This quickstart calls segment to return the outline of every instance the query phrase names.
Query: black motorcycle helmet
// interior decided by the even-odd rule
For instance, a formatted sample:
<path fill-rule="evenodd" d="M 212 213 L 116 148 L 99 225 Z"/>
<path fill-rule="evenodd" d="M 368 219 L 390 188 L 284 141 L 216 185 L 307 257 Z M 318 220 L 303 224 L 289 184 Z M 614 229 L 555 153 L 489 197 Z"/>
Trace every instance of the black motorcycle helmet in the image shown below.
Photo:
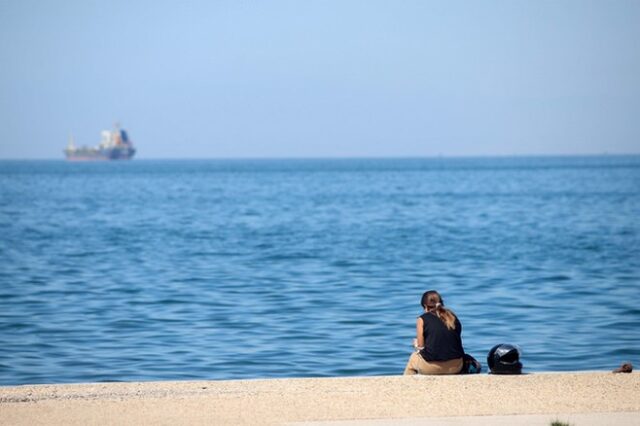
<path fill-rule="evenodd" d="M 520 349 L 514 345 L 501 343 L 495 346 L 490 350 L 487 359 L 487 363 L 492 374 L 521 374 L 522 370 L 522 364 L 519 360 L 520 356 Z"/>

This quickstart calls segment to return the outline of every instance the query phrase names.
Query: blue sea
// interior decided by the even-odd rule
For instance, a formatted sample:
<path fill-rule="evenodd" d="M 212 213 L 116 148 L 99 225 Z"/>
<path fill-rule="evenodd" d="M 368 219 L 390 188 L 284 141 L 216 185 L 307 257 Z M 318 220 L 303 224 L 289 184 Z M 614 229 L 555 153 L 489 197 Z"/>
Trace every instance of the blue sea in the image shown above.
<path fill-rule="evenodd" d="M 410 353 L 422 291 L 436 288 L 462 321 L 464 349 L 484 363 L 491 346 L 504 342 L 520 345 L 525 371 L 611 370 L 625 360 L 640 365 L 640 156 L 595 156 L 589 157 L 275 160 L 134 161 L 98 163 L 68 163 L 61 161 L 0 161 L 0 385 L 80 382 L 393 375 L 401 374 Z"/>

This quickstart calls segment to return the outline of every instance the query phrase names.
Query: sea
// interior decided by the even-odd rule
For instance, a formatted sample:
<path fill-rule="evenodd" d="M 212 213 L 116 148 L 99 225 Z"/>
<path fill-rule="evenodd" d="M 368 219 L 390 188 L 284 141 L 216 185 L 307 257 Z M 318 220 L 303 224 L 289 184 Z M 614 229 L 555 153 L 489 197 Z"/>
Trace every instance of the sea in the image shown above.
<path fill-rule="evenodd" d="M 482 363 L 486 374 L 486 355 L 495 344 L 518 344 L 525 372 L 610 370 L 627 361 L 640 366 L 640 156 L 376 159 L 206 160 L 136 160 L 120 162 L 0 161 L 0 385 L 49 383 L 400 375 L 411 352 L 422 292 L 435 288 L 461 321 L 464 349 Z"/>

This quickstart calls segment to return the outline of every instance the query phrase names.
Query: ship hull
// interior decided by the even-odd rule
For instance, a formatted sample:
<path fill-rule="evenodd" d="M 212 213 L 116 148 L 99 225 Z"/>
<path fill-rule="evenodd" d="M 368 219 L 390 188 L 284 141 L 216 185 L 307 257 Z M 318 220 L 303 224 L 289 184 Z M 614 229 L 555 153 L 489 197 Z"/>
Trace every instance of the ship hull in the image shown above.
<path fill-rule="evenodd" d="M 81 149 L 75 150 L 65 150 L 65 156 L 68 161 L 80 161 L 84 162 L 89 161 L 103 161 L 124 160 L 128 160 L 132 159 L 135 153 L 135 148 L 127 148 L 124 149 L 83 150 Z"/>

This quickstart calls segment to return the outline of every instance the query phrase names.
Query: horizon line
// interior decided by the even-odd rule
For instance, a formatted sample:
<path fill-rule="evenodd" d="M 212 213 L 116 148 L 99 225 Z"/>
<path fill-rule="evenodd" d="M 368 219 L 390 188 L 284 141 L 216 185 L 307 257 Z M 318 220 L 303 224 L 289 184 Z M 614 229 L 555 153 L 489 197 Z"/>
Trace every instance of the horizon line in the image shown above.
<path fill-rule="evenodd" d="M 127 161 L 154 161 L 158 160 L 171 161 L 199 161 L 222 160 L 242 161 L 243 160 L 263 161 L 276 160 L 280 161 L 285 160 L 301 160 L 305 161 L 312 160 L 416 160 L 439 159 L 457 159 L 524 158 L 563 158 L 572 157 L 576 158 L 583 157 L 627 157 L 640 156 L 640 152 L 615 153 L 603 152 L 601 153 L 585 153 L 579 154 L 575 153 L 509 154 L 449 154 L 421 155 L 357 156 L 293 156 L 289 157 L 283 156 L 275 156 L 271 157 L 265 156 L 258 156 L 182 157 L 141 157 L 129 160 Z M 54 158 L 50 157 L 0 157 L 0 161 L 66 161 L 65 157 L 58 157 Z M 86 161 L 89 162 L 111 162 L 114 160 L 99 160 L 97 161 Z"/>

